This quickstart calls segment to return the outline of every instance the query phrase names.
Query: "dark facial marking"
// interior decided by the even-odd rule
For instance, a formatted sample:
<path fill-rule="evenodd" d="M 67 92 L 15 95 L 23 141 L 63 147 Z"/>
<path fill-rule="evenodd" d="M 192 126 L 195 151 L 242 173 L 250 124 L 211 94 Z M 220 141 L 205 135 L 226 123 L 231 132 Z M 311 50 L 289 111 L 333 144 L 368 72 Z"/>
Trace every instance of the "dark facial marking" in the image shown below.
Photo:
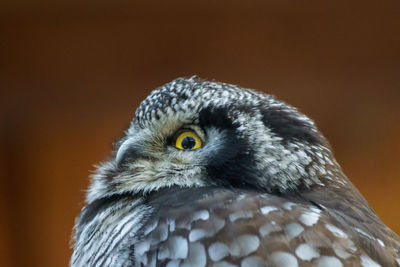
<path fill-rule="evenodd" d="M 207 171 L 210 183 L 216 185 L 224 186 L 230 188 L 257 189 L 256 180 L 253 176 L 255 174 L 254 170 L 255 162 L 254 158 L 249 150 L 250 148 L 247 142 L 244 138 L 239 138 L 236 131 L 237 125 L 231 121 L 228 116 L 229 111 L 229 107 L 214 108 L 210 107 L 202 110 L 199 115 L 199 121 L 201 126 L 205 129 L 208 127 L 214 127 L 223 131 L 224 136 L 221 147 L 217 152 L 210 155 L 207 162 Z"/>
<path fill-rule="evenodd" d="M 229 113 L 230 107 L 217 107 L 219 108 L 212 107 L 208 107 L 203 109 L 202 109 L 199 114 L 199 125 L 204 129 L 208 127 L 215 127 L 221 129 L 235 129 L 239 126 L 238 125 L 234 125 L 232 121 L 230 120 L 228 115 Z"/>
<path fill-rule="evenodd" d="M 278 136 L 282 138 L 284 142 L 293 141 L 293 140 L 304 141 L 308 142 L 311 145 L 321 145 L 325 144 L 323 137 L 318 133 L 313 131 L 313 126 L 297 118 L 290 112 L 279 107 L 267 107 L 262 109 L 262 120 L 265 126 L 269 128 Z"/>

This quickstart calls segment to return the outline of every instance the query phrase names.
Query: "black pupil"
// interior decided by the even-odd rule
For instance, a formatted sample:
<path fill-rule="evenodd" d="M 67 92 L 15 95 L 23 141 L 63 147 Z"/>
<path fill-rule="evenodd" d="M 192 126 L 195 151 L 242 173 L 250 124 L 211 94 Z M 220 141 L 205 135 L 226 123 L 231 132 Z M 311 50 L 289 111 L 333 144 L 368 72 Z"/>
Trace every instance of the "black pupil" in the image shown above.
<path fill-rule="evenodd" d="M 191 149 L 195 146 L 196 142 L 196 141 L 193 137 L 189 136 L 183 138 L 181 144 L 184 150 L 185 149 Z"/>

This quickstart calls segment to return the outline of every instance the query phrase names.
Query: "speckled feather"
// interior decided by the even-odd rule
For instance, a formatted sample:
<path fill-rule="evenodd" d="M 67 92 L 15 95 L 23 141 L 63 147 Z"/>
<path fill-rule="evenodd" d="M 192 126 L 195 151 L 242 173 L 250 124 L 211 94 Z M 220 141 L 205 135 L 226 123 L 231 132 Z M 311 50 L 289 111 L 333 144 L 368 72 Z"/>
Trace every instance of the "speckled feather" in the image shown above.
<path fill-rule="evenodd" d="M 170 266 L 171 262 L 185 266 L 213 266 L 227 262 L 233 266 L 379 266 L 362 264 L 362 260 L 385 266 L 395 266 L 399 253 L 396 249 L 399 241 L 388 228 L 384 227 L 375 217 L 367 218 L 350 210 L 343 210 L 344 207 L 335 207 L 316 205 L 312 200 L 299 196 L 284 197 L 241 190 L 227 190 L 211 188 L 173 189 L 161 194 L 157 193 L 149 197 L 148 204 L 157 207 L 163 207 L 154 212 L 148 224 L 141 233 L 137 246 L 146 248 L 136 251 L 137 265 L 152 266 Z M 183 249 L 182 253 L 174 253 L 179 249 Z M 381 227 L 381 232 L 376 230 Z"/>
<path fill-rule="evenodd" d="M 73 240 L 74 250 L 70 266 L 311 266 L 400 266 L 400 238 L 382 223 L 359 192 L 346 177 L 335 159 L 328 143 L 312 121 L 293 107 L 269 95 L 223 83 L 204 81 L 193 77 L 188 79 L 179 78 L 153 91 L 140 105 L 125 136 L 116 145 L 115 153 L 108 161 L 99 165 L 87 193 L 86 204 L 76 221 Z M 174 135 L 181 129 L 189 129 L 197 133 L 203 141 L 203 147 L 195 150 L 178 150 L 172 143 Z"/>

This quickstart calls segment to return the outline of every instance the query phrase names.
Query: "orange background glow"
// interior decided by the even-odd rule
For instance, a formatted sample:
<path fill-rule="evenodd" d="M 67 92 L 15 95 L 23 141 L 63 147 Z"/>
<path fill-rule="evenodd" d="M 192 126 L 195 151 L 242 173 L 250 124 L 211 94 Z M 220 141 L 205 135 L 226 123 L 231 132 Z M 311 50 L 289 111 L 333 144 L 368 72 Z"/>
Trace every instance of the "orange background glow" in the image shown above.
<path fill-rule="evenodd" d="M 270 93 L 297 107 L 312 118 L 330 141 L 345 172 L 388 226 L 400 234 L 400 1 L 214 1 L 207 5 L 202 1 L 112 1 L 43 1 L 3 0 L 0 6 L 0 266 L 67 266 L 71 252 L 69 241 L 74 219 L 83 205 L 84 193 L 93 164 L 108 158 L 112 142 L 122 136 L 138 105 L 151 90 L 177 77 L 197 75 L 202 78 L 232 83 Z"/>

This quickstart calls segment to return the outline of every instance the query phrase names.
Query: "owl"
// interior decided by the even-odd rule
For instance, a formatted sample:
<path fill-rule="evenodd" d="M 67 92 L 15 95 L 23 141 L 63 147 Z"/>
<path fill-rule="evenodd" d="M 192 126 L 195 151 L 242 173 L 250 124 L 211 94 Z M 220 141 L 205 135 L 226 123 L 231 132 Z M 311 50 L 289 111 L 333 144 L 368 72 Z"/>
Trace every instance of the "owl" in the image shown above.
<path fill-rule="evenodd" d="M 74 251 L 70 262 L 71 266 L 213 266 L 217 267 L 300 266 L 400 266 L 400 238 L 380 220 L 356 188 L 346 177 L 333 155 L 331 147 L 312 121 L 293 107 L 270 95 L 224 83 L 206 81 L 193 77 L 177 79 L 154 90 L 139 106 L 132 121 L 123 138 L 115 144 L 115 150 L 109 160 L 99 165 L 87 192 L 85 206 L 76 220 L 73 237 Z"/>

